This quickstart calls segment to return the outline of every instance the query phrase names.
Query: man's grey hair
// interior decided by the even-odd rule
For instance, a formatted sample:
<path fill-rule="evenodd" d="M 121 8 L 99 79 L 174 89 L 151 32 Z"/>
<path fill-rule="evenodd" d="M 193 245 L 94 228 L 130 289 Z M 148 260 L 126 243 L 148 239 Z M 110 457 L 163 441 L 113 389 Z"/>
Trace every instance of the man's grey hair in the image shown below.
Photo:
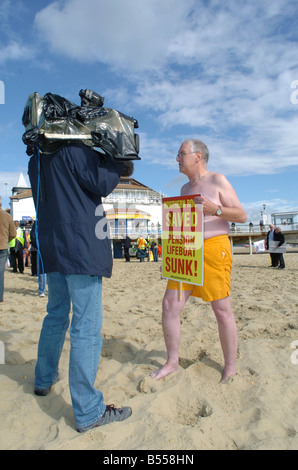
<path fill-rule="evenodd" d="M 209 152 L 208 148 L 202 141 L 195 139 L 188 139 L 183 142 L 184 143 L 189 143 L 192 151 L 193 152 L 195 153 L 200 152 L 202 153 L 202 157 L 206 165 L 207 165 L 209 158 Z"/>

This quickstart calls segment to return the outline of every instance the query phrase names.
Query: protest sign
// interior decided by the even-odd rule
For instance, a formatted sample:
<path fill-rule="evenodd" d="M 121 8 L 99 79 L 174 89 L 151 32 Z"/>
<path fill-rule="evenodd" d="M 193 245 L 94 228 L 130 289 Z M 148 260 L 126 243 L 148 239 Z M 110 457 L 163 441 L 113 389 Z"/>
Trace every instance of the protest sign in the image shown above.
<path fill-rule="evenodd" d="M 272 253 L 285 253 L 286 251 L 286 243 L 284 243 L 280 246 L 278 246 L 279 241 L 270 241 L 269 244 L 269 252 Z"/>
<path fill-rule="evenodd" d="M 195 204 L 194 199 L 197 195 L 162 198 L 162 277 L 191 284 L 203 285 L 203 213 L 201 205 Z"/>
<path fill-rule="evenodd" d="M 261 241 L 257 241 L 253 243 L 255 248 L 256 253 L 260 253 L 266 251 L 266 249 L 265 240 L 259 240 Z"/>

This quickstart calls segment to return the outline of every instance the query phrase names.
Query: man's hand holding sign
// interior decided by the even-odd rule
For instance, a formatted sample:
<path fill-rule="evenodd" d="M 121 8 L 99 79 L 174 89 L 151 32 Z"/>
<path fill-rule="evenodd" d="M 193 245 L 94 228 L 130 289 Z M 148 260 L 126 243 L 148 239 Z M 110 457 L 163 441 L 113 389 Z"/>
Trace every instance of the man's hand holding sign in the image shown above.
<path fill-rule="evenodd" d="M 162 268 L 162 276 L 165 278 L 180 281 L 179 286 L 179 297 L 181 301 L 182 295 L 181 282 L 186 282 L 192 284 L 203 285 L 203 217 L 202 206 L 195 204 L 194 197 L 186 196 L 184 197 L 164 198 L 162 202 L 163 206 L 163 218 L 162 245 L 163 249 Z"/>

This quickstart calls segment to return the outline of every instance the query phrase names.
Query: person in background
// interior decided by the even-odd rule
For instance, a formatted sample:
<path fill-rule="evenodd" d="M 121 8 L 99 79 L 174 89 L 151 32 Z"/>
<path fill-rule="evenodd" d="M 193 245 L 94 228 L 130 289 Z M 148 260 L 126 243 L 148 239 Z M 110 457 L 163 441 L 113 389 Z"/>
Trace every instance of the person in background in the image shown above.
<path fill-rule="evenodd" d="M 158 262 L 158 239 L 153 235 L 151 239 L 150 237 L 150 247 L 152 251 L 153 255 L 153 258 L 154 262 Z"/>
<path fill-rule="evenodd" d="M 24 235 L 23 231 L 20 226 L 19 221 L 14 221 L 14 222 L 16 230 L 16 237 L 12 240 L 11 240 L 9 244 L 10 252 L 10 257 L 11 263 L 13 270 L 12 272 L 17 273 L 19 269 L 19 273 L 23 274 L 24 270 L 23 252 L 24 242 L 25 242 Z"/>
<path fill-rule="evenodd" d="M 140 260 L 140 262 L 144 262 L 144 258 L 148 255 L 146 255 L 147 242 L 143 235 L 139 235 L 141 236 L 137 239 L 137 256 Z"/>
<path fill-rule="evenodd" d="M 268 251 L 270 247 L 270 241 L 274 241 L 274 227 L 271 223 L 269 226 L 269 231 L 267 232 L 266 243 L 266 247 Z M 270 267 L 277 267 L 278 265 L 278 254 L 273 252 L 270 252 L 270 255 L 271 263 Z"/>
<path fill-rule="evenodd" d="M 23 230 L 24 237 L 23 256 L 23 263 L 24 267 L 31 267 L 30 252 L 30 232 L 29 225 L 27 222 L 26 225 Z"/>
<path fill-rule="evenodd" d="M 278 248 L 284 244 L 285 242 L 285 238 L 282 232 L 280 227 L 277 227 L 274 232 L 274 240 L 278 242 L 277 247 Z M 285 269 L 285 263 L 283 255 L 283 253 L 276 253 L 278 269 Z"/>
<path fill-rule="evenodd" d="M 159 243 L 158 248 L 158 256 L 161 256 L 162 254 L 162 247 Z"/>
<path fill-rule="evenodd" d="M 131 244 L 131 240 L 128 235 L 127 235 L 123 242 L 124 248 L 124 254 L 126 262 L 129 262 L 130 260 L 130 255 L 129 251 Z"/>
<path fill-rule="evenodd" d="M 2 199 L 0 195 L 0 302 L 3 302 L 4 286 L 4 275 L 6 263 L 8 256 L 8 243 L 16 237 L 16 228 L 12 218 L 7 212 L 2 209 Z"/>

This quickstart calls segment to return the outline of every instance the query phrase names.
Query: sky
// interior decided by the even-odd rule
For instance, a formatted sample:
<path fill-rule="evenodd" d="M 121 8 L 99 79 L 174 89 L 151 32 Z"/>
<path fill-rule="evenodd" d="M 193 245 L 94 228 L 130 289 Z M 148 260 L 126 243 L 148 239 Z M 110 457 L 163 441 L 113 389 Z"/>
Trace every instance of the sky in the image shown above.
<path fill-rule="evenodd" d="M 188 138 L 198 138 L 207 144 L 210 154 L 208 169 L 224 174 L 233 186 L 251 221 L 257 223 L 265 203 L 265 213 L 298 210 L 297 184 L 298 168 L 298 0 L 112 0 L 2 0 L 0 6 L 0 191 L 4 208 L 21 172 L 27 178 L 28 157 L 22 139 L 25 129 L 22 124 L 22 116 L 28 96 L 36 90 L 42 97 L 50 91 L 80 105 L 79 90 L 89 88 L 105 97 L 105 105 L 137 119 L 139 126 L 141 160 L 135 162 L 134 178 L 166 196 L 177 196 L 187 177 L 179 173 L 175 157 L 182 141 Z"/>

